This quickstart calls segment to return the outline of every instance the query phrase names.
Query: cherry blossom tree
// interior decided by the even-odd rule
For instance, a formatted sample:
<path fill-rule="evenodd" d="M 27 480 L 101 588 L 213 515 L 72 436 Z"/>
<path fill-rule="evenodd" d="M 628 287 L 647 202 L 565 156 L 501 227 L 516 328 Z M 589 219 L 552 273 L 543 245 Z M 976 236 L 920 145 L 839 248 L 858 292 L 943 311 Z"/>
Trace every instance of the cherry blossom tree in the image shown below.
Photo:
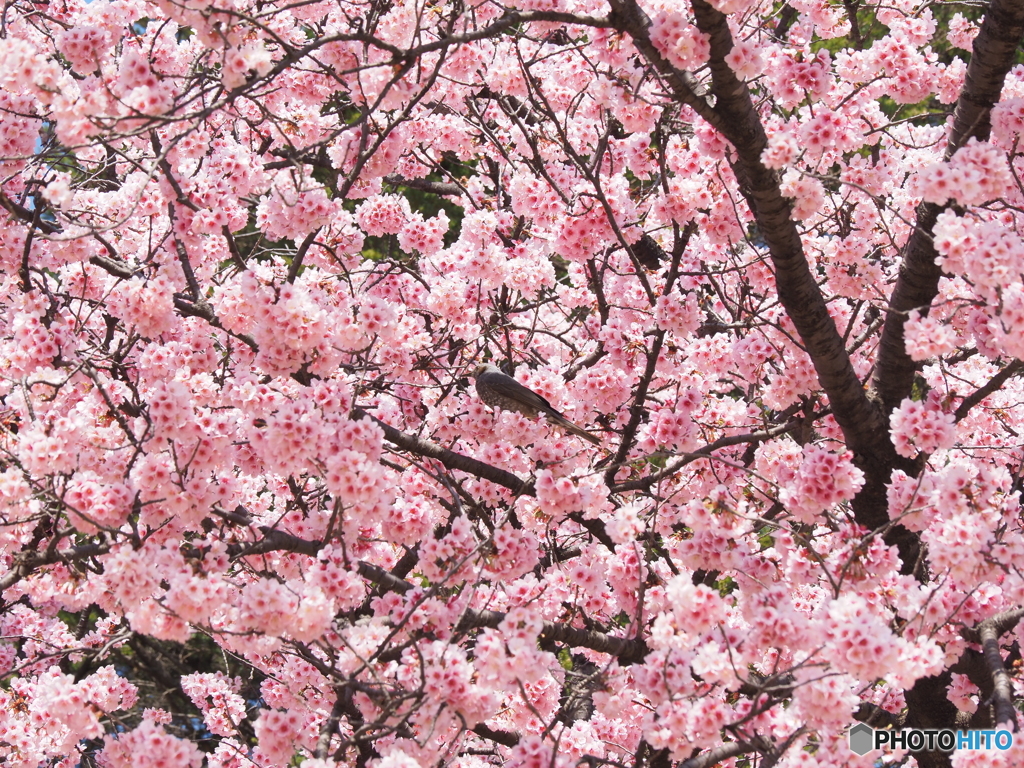
<path fill-rule="evenodd" d="M 0 18 L 0 425 L 0 762 L 10 766 L 468 768 L 876 766 L 880 753 L 851 753 L 845 731 L 858 720 L 879 728 L 1019 728 L 1024 544 L 1019 496 L 1024 482 L 1024 66 L 1017 65 L 1024 4 L 854 0 L 484 0 L 7 0 Z M 601 441 L 597 447 L 547 421 L 486 407 L 472 387 L 471 370 L 495 363 Z M 893 751 L 891 764 L 962 767 L 1024 764 L 1024 736 L 1008 752 Z"/>

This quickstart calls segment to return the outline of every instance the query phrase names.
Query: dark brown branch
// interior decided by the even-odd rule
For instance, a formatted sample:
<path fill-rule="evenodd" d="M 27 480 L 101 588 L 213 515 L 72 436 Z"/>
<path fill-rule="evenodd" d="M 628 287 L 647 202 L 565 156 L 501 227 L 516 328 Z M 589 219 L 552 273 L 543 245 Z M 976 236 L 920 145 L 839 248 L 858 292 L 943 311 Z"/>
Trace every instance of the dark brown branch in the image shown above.
<path fill-rule="evenodd" d="M 518 734 L 494 730 L 483 724 L 478 724 L 470 730 L 483 738 L 490 740 L 507 747 L 515 747 L 519 742 L 520 738 Z"/>
<path fill-rule="evenodd" d="M 65 563 L 74 563 L 81 560 L 106 553 L 111 548 L 111 543 L 103 540 L 59 550 L 54 548 L 38 551 L 23 551 L 15 555 L 13 566 L 0 580 L 0 594 L 4 591 L 29 575 L 38 568 L 58 562 Z"/>
<path fill-rule="evenodd" d="M 319 227 L 308 234 L 299 247 L 296 253 L 293 255 L 286 279 L 287 283 L 292 284 L 298 275 L 305 257 L 321 228 Z"/>
<path fill-rule="evenodd" d="M 732 435 L 723 437 L 695 451 L 680 454 L 675 461 L 657 472 L 645 477 L 620 483 L 609 488 L 612 493 L 620 493 L 649 490 L 656 483 L 678 472 L 688 464 L 701 459 L 710 458 L 717 449 L 747 443 L 759 443 L 794 430 L 802 424 L 802 420 L 796 420 L 767 430 L 741 435 Z"/>
<path fill-rule="evenodd" d="M 649 387 L 655 376 L 665 337 L 665 331 L 659 330 L 653 334 L 653 340 L 648 351 L 645 369 L 639 381 L 630 409 L 630 419 L 623 431 L 619 447 L 615 454 L 612 464 L 605 473 L 605 482 L 609 487 L 613 484 L 615 473 L 628 454 L 633 445 L 636 432 L 644 414 Z M 664 290 L 665 295 L 670 295 L 678 276 L 680 262 L 696 229 L 695 223 L 691 222 L 675 240 L 672 255 L 672 260 L 667 271 Z M 666 255 L 652 238 L 646 237 L 646 244 L 642 238 L 643 248 L 633 247 L 634 251 L 641 250 L 649 256 L 661 252 L 656 258 L 659 263 L 662 256 Z M 644 260 L 634 252 L 633 257 L 642 265 Z M 593 280 L 595 286 L 600 285 L 600 280 L 595 273 Z"/>
<path fill-rule="evenodd" d="M 651 41 L 649 35 L 650 19 L 634 0 L 609 0 L 612 11 L 610 19 L 614 28 L 631 36 L 634 45 L 646 59 L 656 67 L 676 99 L 692 108 L 715 128 L 722 131 L 724 127 L 722 118 L 703 95 L 701 86 L 690 72 L 676 70 L 663 57 Z"/>
<path fill-rule="evenodd" d="M 212 326 L 221 330 L 244 343 L 254 351 L 258 351 L 258 346 L 254 339 L 246 334 L 233 333 L 224 329 L 219 319 L 214 312 L 212 307 L 205 301 L 192 302 L 179 294 L 175 294 L 173 298 L 174 306 L 182 316 L 186 317 L 190 316 L 202 318 Z"/>
<path fill-rule="evenodd" d="M 977 652 L 967 649 L 950 671 L 968 674 L 971 679 L 992 702 L 993 720 L 991 727 L 1009 721 L 1016 732 L 1017 728 L 1010 680 L 999 647 L 1000 636 L 1013 630 L 1024 617 L 1024 607 L 1001 612 L 983 621 L 976 627 L 961 628 L 960 634 L 966 641 L 982 645 L 981 661 L 984 666 L 980 666 Z"/>
<path fill-rule="evenodd" d="M 933 245 L 933 227 L 942 208 L 932 203 L 923 203 L 918 206 L 915 228 L 905 247 L 898 278 L 889 302 L 889 306 L 879 343 L 879 355 L 872 386 L 880 399 L 883 413 L 890 414 L 911 392 L 915 373 L 920 366 L 910 358 L 905 349 L 904 326 L 910 311 L 917 309 L 926 314 L 937 293 L 941 271 L 936 262 L 937 254 Z"/>
<path fill-rule="evenodd" d="M 955 420 L 959 421 L 968 415 L 970 410 L 999 389 L 1007 380 L 1020 372 L 1024 367 L 1024 363 L 1020 360 L 1014 360 L 995 375 L 991 379 L 962 401 L 955 412 Z"/>
<path fill-rule="evenodd" d="M 847 19 L 850 25 L 850 38 L 854 43 L 857 49 L 863 49 L 864 45 L 863 40 L 859 25 L 858 14 L 858 5 L 856 0 L 843 0 L 843 4 L 847 13 Z"/>
<path fill-rule="evenodd" d="M 842 429 L 847 446 L 859 457 L 896 458 L 882 414 L 867 396 L 806 259 L 789 201 L 782 195 L 777 174 L 763 165 L 760 158 L 767 145 L 767 137 L 746 84 L 738 79 L 724 59 L 734 46 L 726 17 L 703 0 L 693 0 L 692 4 L 698 28 L 710 37 L 711 52 L 710 67 L 716 104 L 713 111 L 720 117 L 716 126 L 735 148 L 736 156 L 733 167 L 743 194 L 754 213 L 771 258 L 779 299 L 793 323 L 812 361 L 820 383 L 828 396 L 833 414 Z M 854 507 L 858 522 L 872 528 L 888 523 L 882 484 L 865 498 L 855 498 Z M 888 478 L 888 472 L 882 467 L 878 473 Z"/>
<path fill-rule="evenodd" d="M 191 300 L 195 303 L 199 302 L 202 293 L 189 258 L 189 255 L 184 245 L 178 237 L 172 235 L 176 252 L 188 289 Z M 168 216 L 172 224 L 172 228 L 175 226 L 176 218 L 173 202 L 168 202 Z M 168 178 L 172 178 L 169 172 L 168 173 Z"/>
<path fill-rule="evenodd" d="M 647 653 L 646 645 L 641 641 L 625 638 L 613 637 L 601 632 L 574 628 L 566 624 L 544 622 L 540 637 L 574 647 L 582 647 L 618 657 L 620 661 L 627 663 L 641 663 Z"/>
<path fill-rule="evenodd" d="M 329 753 L 330 740 L 334 734 L 338 732 L 338 725 L 344 712 L 344 705 L 341 693 L 336 693 L 335 703 L 332 709 L 330 716 L 321 724 L 314 754 L 317 758 L 322 760 L 328 757 Z"/>
<path fill-rule="evenodd" d="M 1016 52 L 1024 36 L 1024 5 L 1014 0 L 992 0 L 973 43 L 973 52 L 966 72 L 964 88 L 958 100 L 946 155 L 950 156 L 973 136 L 983 141 L 989 137 L 991 108 L 999 101 L 1006 74 L 1015 63 Z"/>
<path fill-rule="evenodd" d="M 415 587 L 403 579 L 397 577 L 390 573 L 382 567 L 362 561 L 357 564 L 357 570 L 360 576 L 383 587 L 387 591 L 395 592 L 399 594 L 404 594 Z"/>
<path fill-rule="evenodd" d="M 340 712 L 344 714 L 350 725 L 352 733 L 347 743 L 355 746 L 357 753 L 355 764 L 356 768 L 365 768 L 369 761 L 379 757 L 372 739 L 367 733 L 367 727 L 362 712 L 355 703 L 353 695 L 354 691 L 353 681 L 349 681 L 338 690 L 338 699 Z"/>
<path fill-rule="evenodd" d="M 1024 608 L 1017 608 L 1000 613 L 985 620 L 976 628 L 963 628 L 960 633 L 963 638 L 969 642 L 981 644 L 982 640 L 982 626 L 989 625 L 1000 635 L 1013 630 L 1024 616 Z"/>
<path fill-rule="evenodd" d="M 568 625 L 544 621 L 541 633 L 542 638 L 575 647 L 582 647 L 615 656 L 626 662 L 639 662 L 646 654 L 646 648 L 641 642 L 624 638 L 614 637 L 601 632 L 575 628 Z M 365 578 L 388 589 L 403 594 L 413 588 L 412 584 L 397 578 L 378 566 L 360 561 L 357 567 L 359 574 Z M 503 612 L 484 610 L 466 610 L 457 627 L 457 632 L 466 632 L 472 629 L 485 628 L 497 628 L 507 615 Z"/>
<path fill-rule="evenodd" d="M 644 372 L 641 376 L 630 409 L 630 418 L 623 432 L 619 447 L 615 454 L 612 464 L 605 472 L 605 483 L 611 487 L 619 467 L 628 454 L 645 410 L 645 405 L 649 386 L 655 375 L 666 331 L 659 330 L 654 333 L 653 341 L 647 355 L 647 360 Z"/>
<path fill-rule="evenodd" d="M 568 625 L 544 621 L 540 637 L 574 647 L 581 647 L 615 656 L 626 662 L 640 662 L 646 654 L 646 649 L 641 643 L 630 639 L 614 637 L 601 632 L 574 628 Z M 467 610 L 457 626 L 457 632 L 466 632 L 472 629 L 483 628 L 497 628 L 507 615 L 503 612 L 484 610 Z"/>
<path fill-rule="evenodd" d="M 118 278 L 127 279 L 131 278 L 134 274 L 133 270 L 125 263 L 106 256 L 95 255 L 89 258 L 90 263 L 100 267 L 110 274 Z"/>
<path fill-rule="evenodd" d="M 365 411 L 357 408 L 352 413 L 353 419 L 370 418 L 384 431 L 385 439 L 400 449 L 423 457 L 435 459 L 449 469 L 461 471 L 479 478 L 484 479 L 509 489 L 518 495 L 532 496 L 535 492 L 533 486 L 512 473 L 497 468 L 473 458 L 448 450 L 433 442 L 402 432 L 374 417 Z"/>
<path fill-rule="evenodd" d="M 227 225 L 222 227 L 222 235 L 227 243 L 233 262 L 243 271 L 249 269 L 244 258 L 238 248 L 238 245 L 233 233 Z"/>
<path fill-rule="evenodd" d="M 6 194 L 0 191 L 0 206 L 22 221 L 31 224 L 34 220 L 36 215 L 35 212 L 10 199 Z M 53 234 L 61 231 L 58 226 L 41 219 L 37 222 L 36 227 L 45 234 Z"/>
<path fill-rule="evenodd" d="M 918 366 L 905 351 L 904 326 L 908 311 L 919 308 L 925 315 L 937 293 L 941 271 L 937 265 L 932 233 L 937 216 L 946 207 L 924 202 L 918 208 L 915 229 L 905 248 L 898 278 L 889 303 L 890 308 L 879 344 L 879 354 L 873 384 L 881 399 L 884 414 L 888 414 L 910 393 Z M 1024 35 L 1024 4 L 1010 0 L 992 0 L 975 41 L 963 88 L 956 107 L 953 128 L 946 149 L 947 159 L 973 136 L 984 141 L 989 136 L 991 107 L 998 101 L 1006 75 L 1015 62 L 1015 53 Z"/>
<path fill-rule="evenodd" d="M 269 526 L 260 526 L 258 530 L 263 534 L 263 539 L 250 544 L 235 544 L 229 545 L 227 550 L 229 557 L 235 558 L 261 554 L 276 551 L 288 551 L 315 557 L 324 546 L 321 542 L 302 539 L 291 534 Z"/>
<path fill-rule="evenodd" d="M 1016 711 L 1013 702 L 1013 689 L 999 647 L 999 639 L 1000 633 L 998 627 L 994 624 L 983 622 L 979 629 L 983 655 L 992 679 L 993 688 L 992 697 L 994 712 L 995 726 L 1009 722 L 1013 730 L 1017 731 Z"/>
<path fill-rule="evenodd" d="M 389 175 L 384 178 L 384 181 L 391 184 L 424 191 L 444 196 L 461 196 L 464 191 L 458 184 L 433 181 L 427 179 L 415 178 L 405 178 L 399 175 Z"/>
<path fill-rule="evenodd" d="M 777 23 L 773 33 L 776 38 L 780 40 L 784 40 L 788 34 L 789 30 L 799 14 L 795 8 L 787 3 L 781 8 Z"/>
<path fill-rule="evenodd" d="M 19 270 L 19 275 L 22 285 L 22 291 L 26 293 L 31 292 L 32 288 L 30 266 L 30 257 L 34 236 L 40 222 L 39 210 L 38 208 L 33 211 L 33 217 L 26 234 L 24 244 L 22 250 L 22 258 Z"/>
<path fill-rule="evenodd" d="M 744 742 L 729 742 L 686 760 L 679 764 L 679 768 L 708 768 L 731 758 L 755 751 L 754 747 Z"/>

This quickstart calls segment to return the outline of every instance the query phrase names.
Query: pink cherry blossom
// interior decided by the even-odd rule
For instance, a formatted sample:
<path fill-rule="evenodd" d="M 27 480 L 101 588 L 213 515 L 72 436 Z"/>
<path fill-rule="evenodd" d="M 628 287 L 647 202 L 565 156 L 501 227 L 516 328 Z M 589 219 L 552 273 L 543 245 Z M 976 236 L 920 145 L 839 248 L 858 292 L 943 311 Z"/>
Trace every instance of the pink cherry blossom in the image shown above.
<path fill-rule="evenodd" d="M 679 13 L 663 12 L 654 19 L 651 28 L 651 40 L 672 66 L 682 69 L 692 69 L 706 61 L 709 54 L 709 46 L 706 35 L 700 32 Z"/>
<path fill-rule="evenodd" d="M 898 408 L 894 410 L 890 420 L 896 450 L 903 456 L 912 457 L 919 451 L 927 453 L 952 447 L 956 438 L 956 431 L 952 414 L 943 411 L 931 404 L 913 401 L 908 398 L 903 400 Z"/>

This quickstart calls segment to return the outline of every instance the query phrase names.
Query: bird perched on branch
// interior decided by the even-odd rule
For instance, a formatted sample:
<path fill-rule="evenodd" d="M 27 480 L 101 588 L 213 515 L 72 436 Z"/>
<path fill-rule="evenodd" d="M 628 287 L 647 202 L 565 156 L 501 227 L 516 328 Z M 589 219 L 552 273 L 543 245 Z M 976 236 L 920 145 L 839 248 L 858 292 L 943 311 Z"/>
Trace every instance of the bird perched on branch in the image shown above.
<path fill-rule="evenodd" d="M 474 369 L 473 376 L 476 382 L 476 391 L 485 404 L 498 409 L 513 411 L 532 419 L 543 413 L 549 422 L 596 445 L 601 445 L 600 439 L 570 421 L 551 406 L 546 399 L 523 385 L 492 364 L 481 364 Z"/>

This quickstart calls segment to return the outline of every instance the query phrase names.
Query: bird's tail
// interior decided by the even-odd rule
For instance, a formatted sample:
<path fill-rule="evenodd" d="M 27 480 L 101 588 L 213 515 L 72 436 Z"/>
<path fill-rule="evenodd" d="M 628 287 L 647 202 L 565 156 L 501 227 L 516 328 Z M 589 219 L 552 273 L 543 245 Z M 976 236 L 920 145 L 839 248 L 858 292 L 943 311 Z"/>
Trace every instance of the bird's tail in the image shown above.
<path fill-rule="evenodd" d="M 566 431 L 582 438 L 596 445 L 601 446 L 601 441 L 598 437 L 576 425 L 560 414 L 555 413 L 553 414 L 548 414 L 548 420 L 564 429 Z"/>

